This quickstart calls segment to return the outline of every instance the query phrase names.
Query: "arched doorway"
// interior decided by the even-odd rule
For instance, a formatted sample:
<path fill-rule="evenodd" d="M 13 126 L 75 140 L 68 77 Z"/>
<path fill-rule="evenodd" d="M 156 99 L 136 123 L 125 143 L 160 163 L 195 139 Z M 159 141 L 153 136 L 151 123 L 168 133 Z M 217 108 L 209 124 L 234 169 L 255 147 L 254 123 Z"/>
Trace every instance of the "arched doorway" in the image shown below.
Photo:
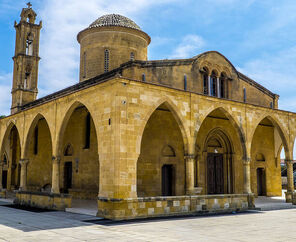
<path fill-rule="evenodd" d="M 48 124 L 46 120 L 42 115 L 38 114 L 33 121 L 29 130 L 25 146 L 25 152 L 24 157 L 29 160 L 27 167 L 27 190 L 32 191 L 42 191 L 49 192 L 51 191 L 52 173 L 52 142 L 51 135 Z"/>
<path fill-rule="evenodd" d="M 243 194 L 243 184 L 244 180 L 243 165 L 242 159 L 245 154 L 245 146 L 243 134 L 231 115 L 224 108 L 217 108 L 209 113 L 203 121 L 196 135 L 196 144 L 195 181 L 196 186 L 202 189 L 201 194 Z"/>
<path fill-rule="evenodd" d="M 6 183 L 7 190 L 12 190 L 10 191 L 16 190 L 19 188 L 20 184 L 20 173 L 21 167 L 19 163 L 20 158 L 21 154 L 21 147 L 18 129 L 17 128 L 14 124 L 10 124 L 5 134 L 2 146 L 1 156 L 6 158 L 6 159 L 7 164 L 3 166 L 7 168 L 5 169 L 4 170 L 4 174 L 6 171 L 6 173 L 3 177 L 3 172 L 2 175 L 2 179 L 6 178 L 6 182 L 2 180 L 2 184 Z"/>
<path fill-rule="evenodd" d="M 184 143 L 182 133 L 169 104 L 167 103 L 163 103 L 151 115 L 146 125 L 142 136 L 141 147 L 141 151 L 137 165 L 137 189 L 138 197 L 167 196 L 175 196 L 184 195 L 185 191 L 184 187 L 185 183 Z"/>
<path fill-rule="evenodd" d="M 214 129 L 209 135 L 206 141 L 205 146 L 206 144 L 205 150 L 207 154 L 207 166 L 206 164 L 207 172 L 206 174 L 207 178 L 207 194 L 224 194 L 229 193 L 227 194 L 233 193 L 233 180 L 232 149 L 231 144 L 228 137 L 223 131 L 219 129 Z"/>
<path fill-rule="evenodd" d="M 88 109 L 82 104 L 77 102 L 73 104 L 65 116 L 60 134 L 59 153 L 61 154 L 60 171 L 60 186 L 61 192 L 71 194 L 73 198 L 88 199 L 96 199 L 99 191 L 99 167 L 98 144 L 95 126 L 91 115 Z"/>

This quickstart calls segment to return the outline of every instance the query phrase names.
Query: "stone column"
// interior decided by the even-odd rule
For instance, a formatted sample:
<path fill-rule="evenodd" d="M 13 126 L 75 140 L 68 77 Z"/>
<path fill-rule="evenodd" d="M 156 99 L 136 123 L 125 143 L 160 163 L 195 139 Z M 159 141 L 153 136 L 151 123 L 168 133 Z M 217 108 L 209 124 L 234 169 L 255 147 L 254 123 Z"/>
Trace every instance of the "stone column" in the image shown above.
<path fill-rule="evenodd" d="M 246 158 L 246 160 L 245 158 L 243 162 L 244 170 L 244 192 L 245 194 L 249 194 L 253 193 L 251 191 L 251 178 L 250 167 L 250 163 L 251 159 L 250 158 Z"/>
<path fill-rule="evenodd" d="M 294 191 L 294 187 L 293 170 L 293 160 L 286 160 L 287 172 L 287 184 L 286 201 L 287 203 L 291 203 L 292 201 L 292 196 Z"/>
<path fill-rule="evenodd" d="M 60 157 L 58 156 L 53 156 L 52 159 L 52 185 L 51 192 L 54 193 L 59 194 L 60 192 L 60 186 L 59 182 L 60 178 Z"/>
<path fill-rule="evenodd" d="M 187 155 L 183 158 L 185 158 L 186 170 L 186 195 L 193 195 L 194 191 L 194 166 L 195 156 L 193 155 Z"/>
<path fill-rule="evenodd" d="M 20 186 L 19 190 L 24 191 L 27 189 L 27 165 L 29 161 L 28 159 L 21 159 L 19 162 L 19 163 L 21 166 L 20 182 Z"/>
<path fill-rule="evenodd" d="M 2 179 L 3 170 L 3 166 L 4 164 L 1 160 L 0 162 L 0 192 L 3 188 Z"/>
<path fill-rule="evenodd" d="M 208 95 L 211 96 L 211 77 L 209 74 L 208 79 Z"/>
<path fill-rule="evenodd" d="M 220 79 L 221 78 L 217 77 L 217 95 L 219 99 L 221 97 L 220 88 Z"/>

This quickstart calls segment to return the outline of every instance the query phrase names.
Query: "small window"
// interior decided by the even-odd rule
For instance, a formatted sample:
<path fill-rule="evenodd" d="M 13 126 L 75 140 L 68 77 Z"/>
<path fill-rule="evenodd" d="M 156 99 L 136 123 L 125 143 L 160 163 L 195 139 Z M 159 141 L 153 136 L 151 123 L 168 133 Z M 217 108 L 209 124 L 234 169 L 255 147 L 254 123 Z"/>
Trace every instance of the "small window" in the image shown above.
<path fill-rule="evenodd" d="M 256 156 L 256 161 L 261 162 L 265 162 L 265 156 L 261 153 L 257 153 Z"/>
<path fill-rule="evenodd" d="M 270 102 L 270 108 L 273 108 L 273 102 Z"/>
<path fill-rule="evenodd" d="M 188 76 L 184 75 L 184 89 L 186 92 L 187 88 L 187 77 Z"/>
<path fill-rule="evenodd" d="M 244 88 L 243 91 L 243 99 L 246 104 L 247 95 L 246 92 L 246 88 Z"/>
<path fill-rule="evenodd" d="M 203 79 L 203 92 L 206 96 L 208 93 L 208 75 L 206 70 L 204 68 Z"/>
<path fill-rule="evenodd" d="M 220 97 L 222 98 L 226 98 L 227 94 L 226 96 L 226 77 L 222 72 L 220 79 Z"/>
<path fill-rule="evenodd" d="M 38 153 L 38 127 L 37 125 L 34 131 L 34 154 L 37 155 Z"/>
<path fill-rule="evenodd" d="M 24 89 L 28 89 L 28 85 L 30 77 L 30 73 L 28 72 L 25 73 L 24 85 Z"/>
<path fill-rule="evenodd" d="M 130 55 L 130 60 L 133 61 L 135 60 L 135 57 L 134 52 L 131 52 Z"/>
<path fill-rule="evenodd" d="M 73 153 L 73 148 L 71 144 L 68 144 L 65 149 L 64 154 L 64 156 L 72 156 L 74 152 Z"/>
<path fill-rule="evenodd" d="M 26 44 L 26 55 L 32 56 L 33 54 L 33 34 L 31 33 L 29 33 L 27 37 Z"/>
<path fill-rule="evenodd" d="M 87 149 L 91 148 L 90 147 L 90 133 L 91 129 L 90 131 L 91 120 L 90 113 L 87 113 L 85 121 L 86 121 L 85 126 L 85 144 L 84 148 Z"/>
<path fill-rule="evenodd" d="M 4 165 L 7 165 L 7 158 L 5 153 L 3 156 L 3 161 Z"/>
<path fill-rule="evenodd" d="M 216 98 L 217 94 L 217 77 L 215 73 L 212 73 L 211 78 L 211 96 L 215 96 Z"/>
<path fill-rule="evenodd" d="M 84 52 L 83 55 L 83 78 L 87 77 L 86 76 L 86 52 Z"/>
<path fill-rule="evenodd" d="M 144 73 L 142 75 L 142 81 L 145 82 L 146 81 L 146 77 Z"/>
<path fill-rule="evenodd" d="M 109 53 L 110 55 L 109 50 L 106 49 L 105 51 L 104 64 L 104 72 L 108 72 L 109 70 Z"/>

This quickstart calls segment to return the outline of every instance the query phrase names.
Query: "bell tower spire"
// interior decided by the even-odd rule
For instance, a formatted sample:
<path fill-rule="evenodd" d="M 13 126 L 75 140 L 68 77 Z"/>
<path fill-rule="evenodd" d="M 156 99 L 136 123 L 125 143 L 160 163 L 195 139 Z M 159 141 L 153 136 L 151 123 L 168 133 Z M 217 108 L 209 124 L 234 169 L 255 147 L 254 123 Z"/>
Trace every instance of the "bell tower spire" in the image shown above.
<path fill-rule="evenodd" d="M 12 99 L 11 114 L 15 113 L 19 111 L 22 105 L 33 101 L 36 99 L 38 91 L 37 87 L 38 75 L 38 66 L 40 58 L 39 55 L 39 45 L 40 31 L 42 27 L 42 21 L 39 22 L 39 24 L 35 24 L 37 14 L 35 12 L 32 8 L 32 5 L 29 1 L 27 4 L 27 8 L 23 8 L 20 17 L 22 18 L 18 24 L 15 20 L 14 26 L 16 31 L 15 54 L 13 58 L 14 64 L 13 76 L 12 95 Z"/>

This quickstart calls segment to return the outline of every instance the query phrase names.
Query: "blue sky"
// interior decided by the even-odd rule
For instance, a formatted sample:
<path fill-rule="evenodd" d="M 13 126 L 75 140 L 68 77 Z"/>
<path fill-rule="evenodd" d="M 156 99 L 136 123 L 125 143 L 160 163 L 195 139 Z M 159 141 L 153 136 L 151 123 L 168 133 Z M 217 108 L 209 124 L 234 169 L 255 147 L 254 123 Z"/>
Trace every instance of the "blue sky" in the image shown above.
<path fill-rule="evenodd" d="M 122 14 L 134 20 L 152 39 L 149 49 L 149 59 L 189 58 L 207 50 L 217 50 L 227 57 L 236 68 L 272 91 L 280 95 L 280 109 L 288 110 L 296 112 L 296 98 L 294 94 L 296 90 L 296 13 L 296 0 L 196 0 L 115 0 L 111 1 L 99 0 L 32 0 L 33 8 L 38 14 L 37 20 L 43 20 L 43 28 L 41 33 L 40 54 L 41 58 L 39 73 L 39 97 L 46 95 L 62 88 L 78 82 L 79 52 L 79 46 L 76 40 L 77 33 L 103 14 L 112 13 Z M 14 20 L 18 21 L 21 10 L 27 1 L 17 0 L 0 0 L 0 42 L 1 46 L 0 71 L 0 114 L 9 114 L 13 61 L 15 32 L 13 26 Z"/>

